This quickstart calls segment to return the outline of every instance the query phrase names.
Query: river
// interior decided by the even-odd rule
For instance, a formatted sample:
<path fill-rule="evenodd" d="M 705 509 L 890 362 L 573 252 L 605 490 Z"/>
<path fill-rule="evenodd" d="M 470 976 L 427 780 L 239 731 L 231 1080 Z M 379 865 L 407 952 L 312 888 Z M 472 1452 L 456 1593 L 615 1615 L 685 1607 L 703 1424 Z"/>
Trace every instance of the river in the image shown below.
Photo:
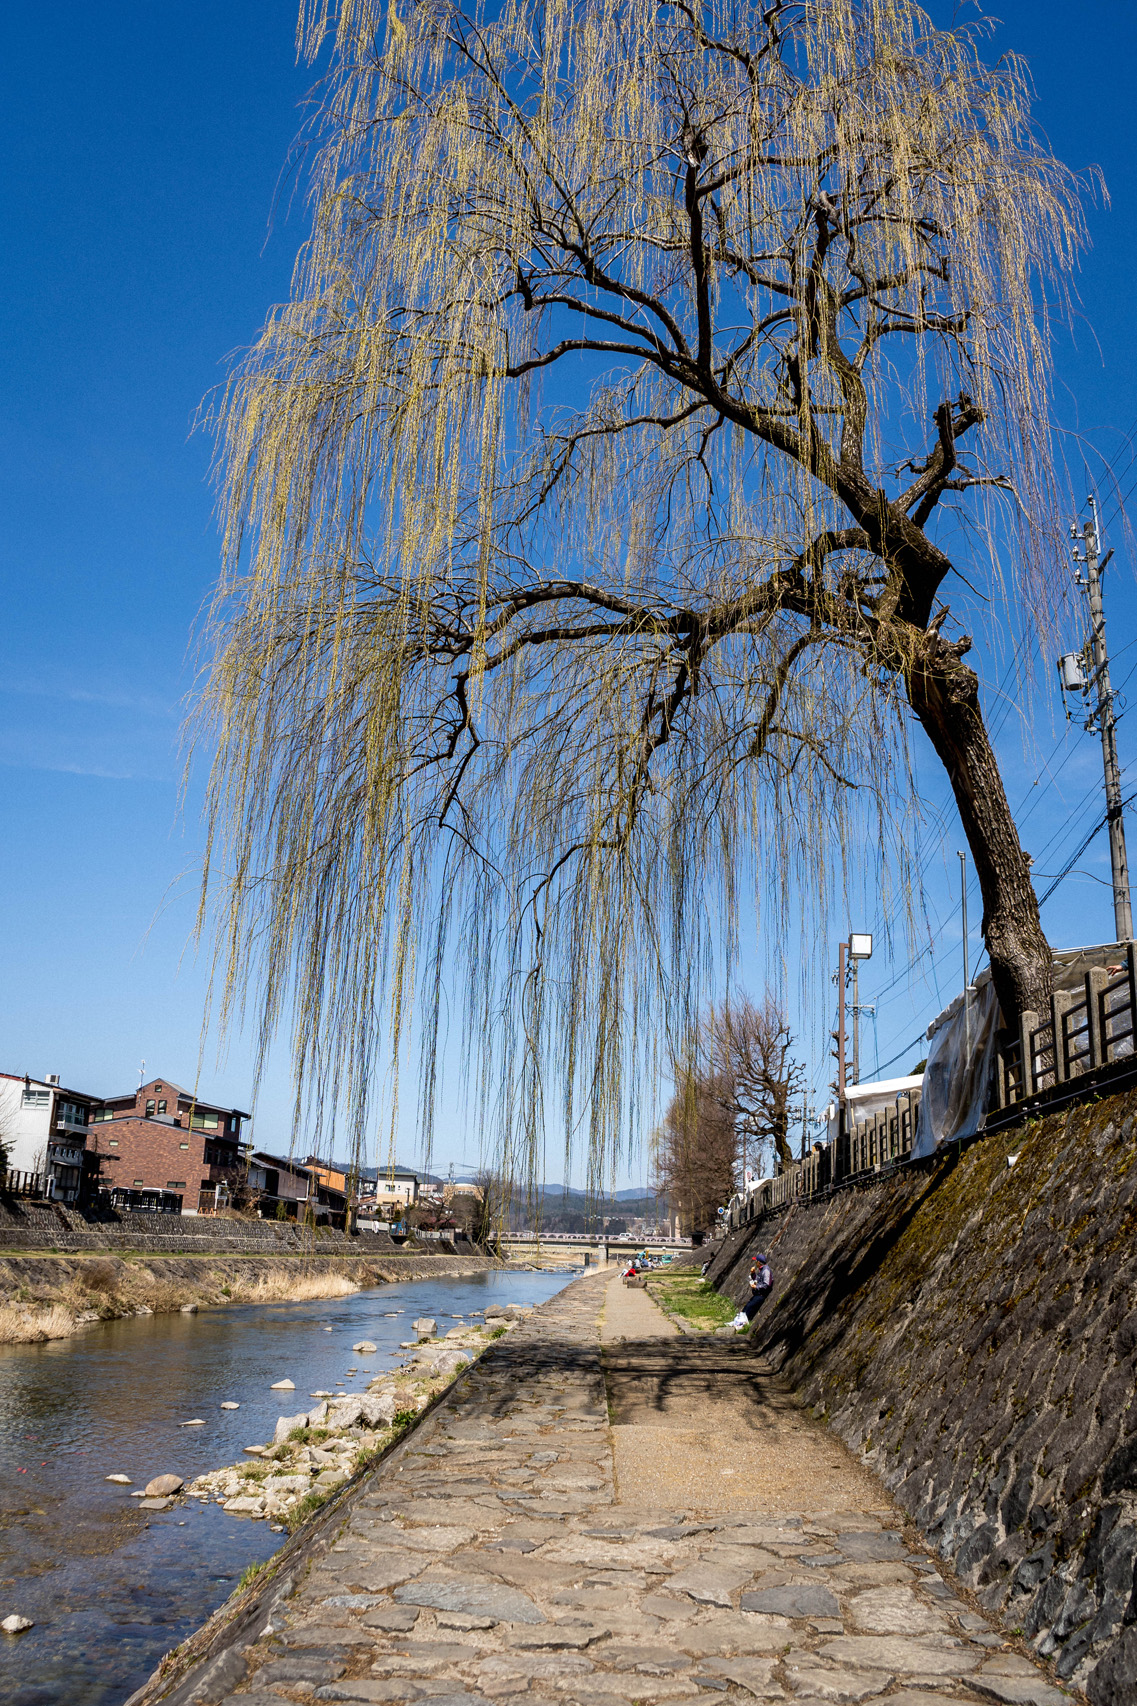
<path fill-rule="evenodd" d="M 312 1389 L 362 1390 L 376 1371 L 394 1365 L 399 1340 L 411 1338 L 410 1321 L 423 1314 L 438 1317 L 440 1333 L 489 1303 L 540 1303 L 566 1285 L 572 1274 L 491 1272 L 381 1286 L 339 1299 L 205 1310 L 194 1316 L 149 1316 L 96 1325 L 74 1338 L 30 1346 L 0 1347 L 0 1618 L 15 1612 L 34 1619 L 36 1628 L 18 1637 L 0 1636 L 0 1697 L 10 1706 L 117 1706 L 152 1672 L 162 1653 L 185 1638 L 231 1593 L 246 1567 L 271 1555 L 288 1536 L 196 1500 L 181 1501 L 162 1514 L 142 1512 L 130 1495 L 159 1473 L 172 1472 L 185 1478 L 241 1459 L 243 1446 L 270 1440 L 277 1416 L 303 1408 Z M 356 1356 L 350 1346 L 365 1337 L 378 1344 L 377 1354 Z M 133 1489 L 105 1482 L 111 1472 L 130 1475 Z M 284 1377 L 295 1381 L 296 1393 L 269 1390 Z M 181 1425 L 200 1416 L 205 1426 Z"/>

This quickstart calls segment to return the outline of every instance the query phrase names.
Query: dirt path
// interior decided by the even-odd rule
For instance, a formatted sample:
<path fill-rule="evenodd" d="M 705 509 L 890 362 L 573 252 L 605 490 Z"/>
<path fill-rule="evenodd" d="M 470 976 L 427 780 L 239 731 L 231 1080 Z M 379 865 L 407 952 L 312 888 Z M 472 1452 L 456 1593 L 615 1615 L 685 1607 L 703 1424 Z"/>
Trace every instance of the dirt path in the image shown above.
<path fill-rule="evenodd" d="M 873 1482 L 729 1342 L 676 1336 L 643 1293 L 619 1294 L 600 1277 L 569 1285 L 490 1352 L 413 1435 L 300 1543 L 285 1550 L 273 1577 L 208 1626 L 195 1646 L 204 1663 L 188 1671 L 176 1661 L 133 1699 L 132 1706 L 281 1706 L 281 1701 L 431 1702 L 439 1706 L 631 1706 L 710 1696 L 808 1705 L 882 1700 L 890 1706 L 1064 1706 L 1068 1699 L 1008 1637 L 970 1607 Z"/>
<path fill-rule="evenodd" d="M 681 1335 L 644 1290 L 625 1288 L 619 1277 L 607 1284 L 601 1330 L 612 1432 L 618 1504 L 642 1507 L 678 1505 L 702 1516 L 756 1508 L 779 1513 L 803 1510 L 891 1512 L 878 1483 L 827 1430 L 796 1403 L 788 1389 L 752 1356 L 742 1339 Z"/>

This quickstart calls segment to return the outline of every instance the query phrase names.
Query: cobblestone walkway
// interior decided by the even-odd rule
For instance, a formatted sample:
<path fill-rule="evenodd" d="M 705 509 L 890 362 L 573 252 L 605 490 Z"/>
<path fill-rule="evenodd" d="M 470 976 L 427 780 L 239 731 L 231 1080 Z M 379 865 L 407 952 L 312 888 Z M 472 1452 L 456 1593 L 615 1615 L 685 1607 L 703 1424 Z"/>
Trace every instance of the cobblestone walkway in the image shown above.
<path fill-rule="evenodd" d="M 539 1310 L 468 1377 L 347 1505 L 341 1531 L 287 1598 L 279 1598 L 257 1643 L 176 1692 L 174 1699 L 230 1706 L 282 1706 L 282 1701 L 432 1702 L 434 1706 L 614 1706 L 686 1699 L 785 1700 L 792 1706 L 887 1699 L 891 1706 L 949 1706 L 960 1701 L 1055 1706 L 1068 1699 L 959 1598 L 866 1473 L 769 1383 L 754 1385 L 754 1363 L 723 1342 L 672 1337 L 662 1316 L 614 1319 L 601 1326 L 607 1283 L 604 1276 L 575 1283 Z M 775 1473 L 739 1487 L 720 1473 L 777 1448 L 779 1432 L 794 1441 L 790 1481 L 805 1498 L 791 1511 Z M 660 1441 L 670 1431 L 672 1454 L 682 1457 L 695 1418 L 704 1449 L 693 1474 L 663 1462 Z M 644 1430 L 628 1485 L 618 1484 L 612 1461 L 627 1464 L 636 1428 Z"/>

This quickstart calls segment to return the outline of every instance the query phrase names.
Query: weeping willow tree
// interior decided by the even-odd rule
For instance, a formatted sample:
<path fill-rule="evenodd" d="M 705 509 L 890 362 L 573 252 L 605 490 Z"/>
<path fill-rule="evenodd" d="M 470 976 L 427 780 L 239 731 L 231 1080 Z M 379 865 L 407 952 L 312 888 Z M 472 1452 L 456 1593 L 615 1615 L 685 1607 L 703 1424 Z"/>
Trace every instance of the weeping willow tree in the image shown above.
<path fill-rule="evenodd" d="M 774 926 L 829 892 L 851 856 L 881 860 L 904 893 L 913 793 L 907 731 L 914 716 L 947 770 L 976 864 L 994 981 L 1007 1019 L 1045 999 L 1051 956 L 948 591 L 971 585 L 993 630 L 1010 608 L 1045 609 L 1051 496 L 1048 328 L 1082 241 L 1077 186 L 1032 130 L 1023 67 L 982 61 L 983 33 L 938 30 L 910 0 L 508 0 L 480 10 L 427 0 L 399 15 L 368 0 L 310 0 L 299 22 L 303 52 L 328 64 L 308 144 L 314 216 L 291 294 L 232 376 L 217 416 L 226 566 L 214 609 L 201 732 L 214 746 L 203 915 L 214 912 L 225 1021 L 252 1003 L 264 1047 L 289 1013 L 300 1107 L 349 1107 L 357 1142 L 412 1035 L 422 1045 L 420 1103 L 428 1128 L 443 1049 L 452 1056 L 460 1023 L 470 1093 L 512 1167 L 531 1166 L 549 1124 L 586 1146 L 598 1179 L 637 1113 L 637 1090 L 656 1058 L 679 1054 L 757 896 Z"/>

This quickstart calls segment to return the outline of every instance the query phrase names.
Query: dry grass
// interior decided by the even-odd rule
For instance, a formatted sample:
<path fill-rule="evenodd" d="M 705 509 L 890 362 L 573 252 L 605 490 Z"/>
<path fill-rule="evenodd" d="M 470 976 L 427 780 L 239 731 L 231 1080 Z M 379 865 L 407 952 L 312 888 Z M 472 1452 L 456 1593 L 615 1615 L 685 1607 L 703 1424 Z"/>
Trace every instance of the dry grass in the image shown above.
<path fill-rule="evenodd" d="M 21 1285 L 11 1301 L 0 1302 L 0 1344 L 33 1343 L 70 1336 L 84 1330 L 93 1312 L 106 1321 L 143 1311 L 156 1314 L 174 1313 L 190 1302 L 204 1306 L 313 1300 L 349 1296 L 382 1276 L 365 1269 L 357 1279 L 335 1271 L 312 1271 L 298 1264 L 260 1265 L 249 1271 L 239 1263 L 195 1263 L 192 1275 L 157 1272 L 150 1266 L 114 1258 L 71 1264 L 55 1277 L 30 1287 Z M 0 1273 L 0 1283 L 9 1276 Z"/>
<path fill-rule="evenodd" d="M 35 1343 L 69 1336 L 77 1330 L 74 1313 L 65 1305 L 56 1303 L 39 1309 L 0 1303 L 0 1344 Z"/>
<path fill-rule="evenodd" d="M 235 1302 L 302 1301 L 351 1295 L 361 1289 L 360 1285 L 340 1274 L 296 1274 L 273 1270 L 260 1278 L 253 1286 L 234 1286 L 231 1300 Z"/>

